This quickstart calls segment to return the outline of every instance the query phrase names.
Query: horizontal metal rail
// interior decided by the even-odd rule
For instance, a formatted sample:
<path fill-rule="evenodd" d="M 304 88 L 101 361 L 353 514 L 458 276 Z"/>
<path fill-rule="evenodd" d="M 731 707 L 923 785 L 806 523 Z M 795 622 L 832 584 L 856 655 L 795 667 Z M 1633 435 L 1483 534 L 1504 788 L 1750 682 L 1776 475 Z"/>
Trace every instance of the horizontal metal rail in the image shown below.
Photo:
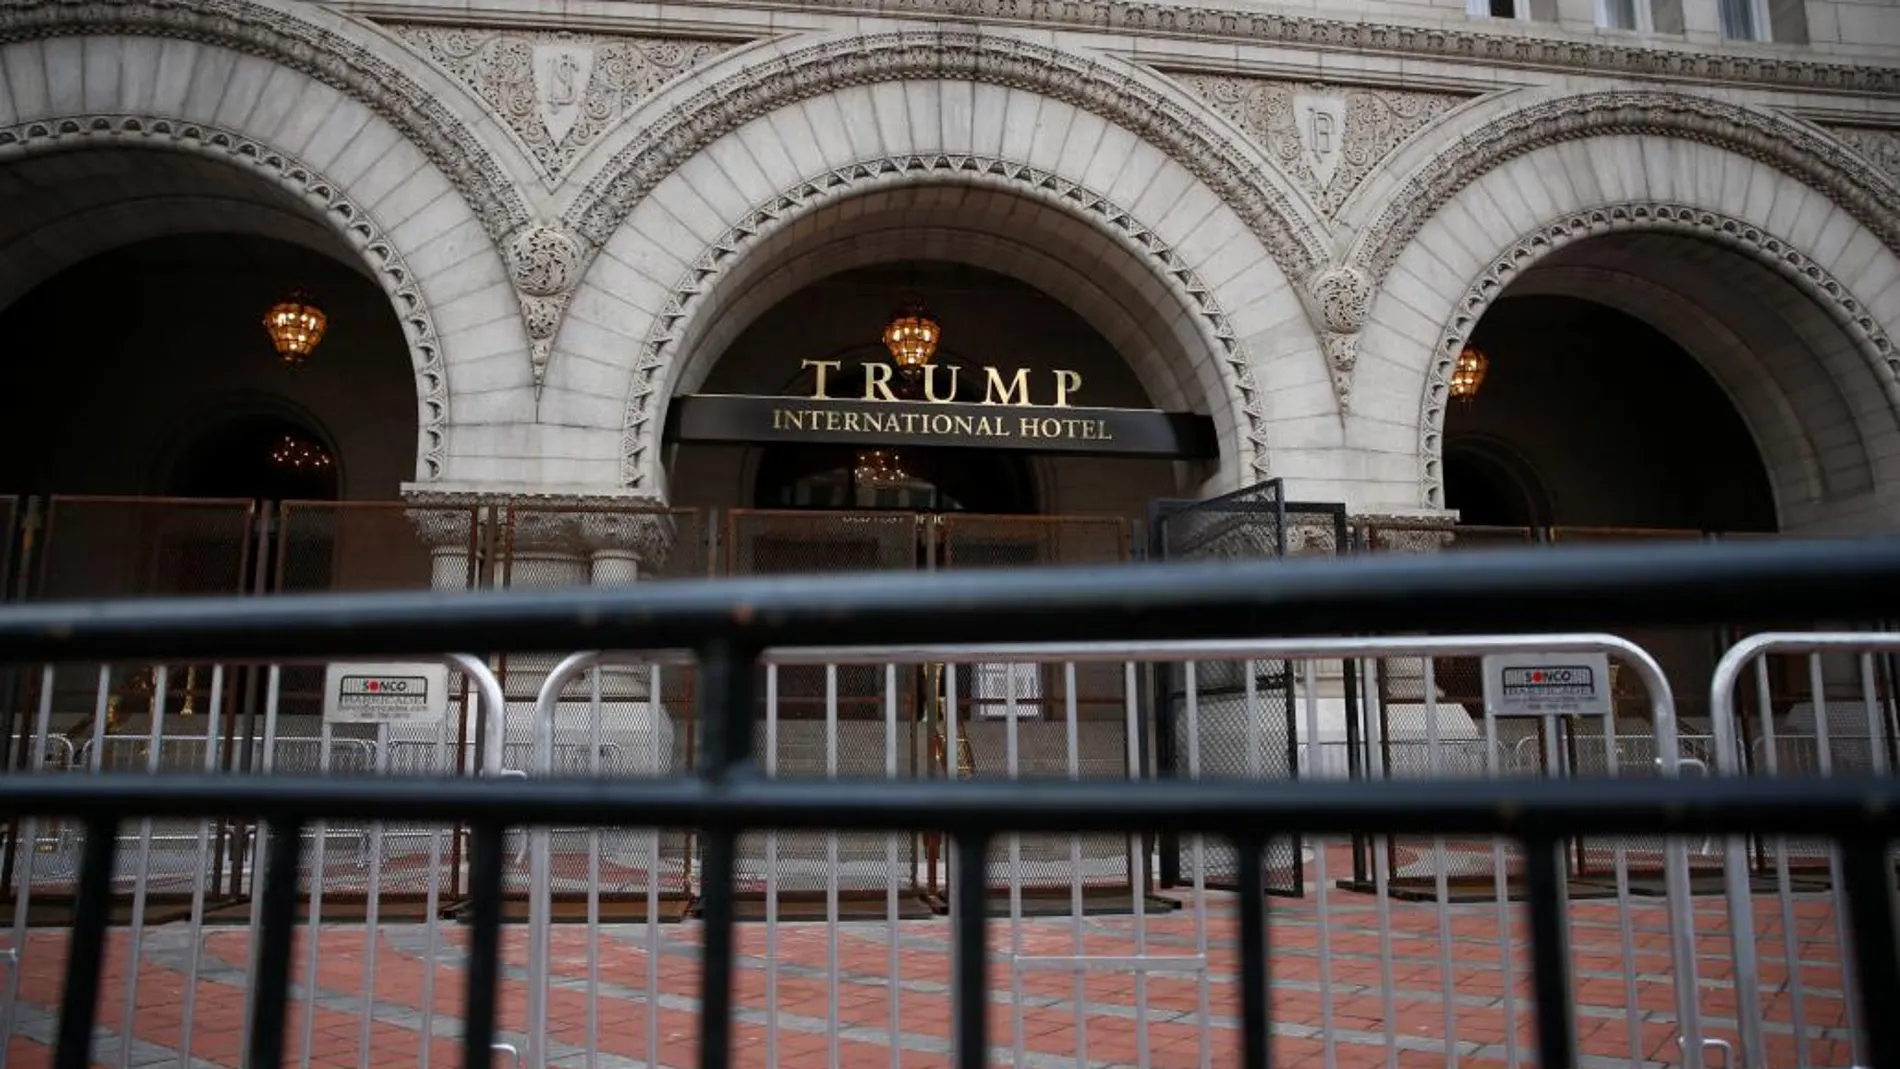
<path fill-rule="evenodd" d="M 561 653 L 594 648 L 758 651 L 771 646 L 868 645 L 957 642 L 1014 643 L 1313 635 L 1391 631 L 1469 634 L 1752 618 L 1768 611 L 1795 618 L 1885 618 L 1900 587 L 1900 538 L 1844 541 L 1510 550 L 1424 556 L 1387 555 L 1246 562 L 642 582 L 618 587 L 483 592 L 295 595 L 268 599 L 204 598 L 17 605 L 0 612 L 0 661 L 42 661 L 191 658 L 225 661 L 377 655 L 438 655 L 449 648 Z M 1760 588 L 1765 575 L 1776 582 L 1772 600 Z"/>

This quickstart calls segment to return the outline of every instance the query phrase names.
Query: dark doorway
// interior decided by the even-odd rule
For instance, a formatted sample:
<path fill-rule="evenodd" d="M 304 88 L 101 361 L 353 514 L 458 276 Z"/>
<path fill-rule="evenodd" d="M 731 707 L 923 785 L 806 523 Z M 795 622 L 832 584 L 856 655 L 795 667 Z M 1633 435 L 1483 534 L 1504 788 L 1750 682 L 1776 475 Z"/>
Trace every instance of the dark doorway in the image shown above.
<path fill-rule="evenodd" d="M 235 417 L 198 436 L 183 450 L 174 464 L 169 491 L 175 497 L 248 499 L 266 501 L 333 501 L 339 497 L 340 481 L 335 454 L 320 435 L 292 421 L 276 415 L 261 413 Z"/>
<path fill-rule="evenodd" d="M 1037 510 L 1033 485 L 1023 460 L 1010 454 L 969 449 L 892 448 L 862 449 L 824 446 L 769 449 L 761 463 L 756 482 L 755 507 L 772 509 L 877 510 L 995 515 L 1031 514 Z"/>

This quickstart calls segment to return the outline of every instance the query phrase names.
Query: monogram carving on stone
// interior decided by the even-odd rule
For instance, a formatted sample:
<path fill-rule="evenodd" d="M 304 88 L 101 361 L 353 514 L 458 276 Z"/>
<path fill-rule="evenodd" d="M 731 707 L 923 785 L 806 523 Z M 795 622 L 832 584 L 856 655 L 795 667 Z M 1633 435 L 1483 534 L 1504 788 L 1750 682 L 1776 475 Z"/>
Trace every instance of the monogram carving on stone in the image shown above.
<path fill-rule="evenodd" d="M 694 38 L 626 37 L 549 31 L 480 29 L 398 24 L 388 29 L 480 95 L 522 142 L 546 175 L 559 179 L 587 146 L 664 86 L 735 46 L 737 42 Z"/>
<path fill-rule="evenodd" d="M 1385 155 L 1467 98 L 1461 94 L 1305 83 L 1251 77 L 1170 71 L 1170 75 L 1252 137 L 1273 161 L 1294 179 L 1324 212 L 1331 216 Z"/>
<path fill-rule="evenodd" d="M 532 50 L 534 82 L 543 123 L 552 141 L 557 145 L 565 141 L 580 116 L 583 95 L 592 71 L 594 55 L 592 48 L 571 46 L 564 44 L 536 44 Z"/>

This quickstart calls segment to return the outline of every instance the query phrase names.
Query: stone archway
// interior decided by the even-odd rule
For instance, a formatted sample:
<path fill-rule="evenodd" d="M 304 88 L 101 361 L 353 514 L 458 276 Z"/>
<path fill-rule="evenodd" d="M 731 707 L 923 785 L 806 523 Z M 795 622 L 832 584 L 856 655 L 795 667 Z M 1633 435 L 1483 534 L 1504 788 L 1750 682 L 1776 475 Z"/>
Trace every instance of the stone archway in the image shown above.
<path fill-rule="evenodd" d="M 125 5 L 119 36 L 88 20 L 82 40 L 48 4 L 47 18 L 11 23 L 0 61 L 9 71 L 49 73 L 84 47 L 87 79 L 42 78 L 44 93 L 0 96 L 0 111 L 15 117 L 0 129 L 0 176 L 56 158 L 67 182 L 38 185 L 34 198 L 10 197 L 14 209 L 0 230 L 0 300 L 10 299 L 62 267 L 129 242 L 197 230 L 257 234 L 309 247 L 358 269 L 383 288 L 409 345 L 419 415 L 414 478 L 426 482 L 455 476 L 449 443 L 452 367 L 525 344 L 517 318 L 495 321 L 495 301 L 514 302 L 508 271 L 488 234 L 525 218 L 487 153 L 473 146 L 447 168 L 433 161 L 457 156 L 441 141 L 462 129 L 422 88 L 341 34 L 263 5 L 237 4 L 231 18 L 199 40 L 133 36 L 130 31 L 166 32 L 166 8 Z M 341 78 L 318 61 L 321 55 L 360 53 L 366 66 Z M 359 97 L 371 70 L 390 67 L 392 80 Z M 526 360 L 519 372 L 524 399 L 529 392 Z M 341 86 L 303 71 L 325 69 Z M 187 23 L 199 15 L 172 11 Z M 317 51 L 298 52 L 296 40 Z"/>
<path fill-rule="evenodd" d="M 1274 388 L 1332 399 L 1307 304 L 1272 252 L 1224 198 L 1163 149 L 1075 104 L 1021 90 L 950 81 L 879 81 L 788 104 L 719 138 L 657 180 L 589 265 L 562 325 L 549 371 L 549 396 L 586 420 L 587 481 L 599 480 L 600 449 L 620 455 L 609 478 L 626 490 L 664 493 L 656 447 L 669 392 L 715 308 L 723 315 L 757 250 L 782 229 L 801 236 L 830 204 L 847 202 L 882 208 L 929 187 L 918 209 L 936 213 L 929 225 L 1021 242 L 1039 227 L 1092 250 L 1079 264 L 1104 263 L 1151 322 L 1141 328 L 1172 368 L 1153 377 L 1192 384 L 1195 404 L 1229 430 L 1218 485 L 1239 486 L 1266 471 L 1266 444 Z M 1321 479 L 1340 442 L 1321 427 L 1312 444 L 1318 457 L 1306 469 Z M 978 91 L 998 96 L 976 130 L 968 106 Z M 781 131 L 823 128 L 833 133 L 792 142 Z M 877 113 L 879 122 L 841 123 L 844 114 Z M 935 102 L 940 114 L 912 110 L 910 100 Z M 609 402 L 620 408 L 611 426 L 600 415 Z M 995 144 L 999 151 L 974 151 L 976 141 Z"/>
<path fill-rule="evenodd" d="M 1578 153 L 1613 154 L 1626 164 L 1655 158 L 1630 137 L 1555 146 L 1524 155 L 1475 180 L 1455 196 L 1394 262 L 1384 297 L 1375 308 L 1365 337 L 1379 373 L 1393 383 L 1408 377 L 1415 397 L 1420 501 L 1433 507 L 1443 502 L 1442 439 L 1450 366 L 1493 301 L 1506 294 L 1574 295 L 1614 308 L 1651 325 L 1689 352 L 1714 376 L 1750 429 L 1770 473 L 1784 530 L 1849 525 L 1886 509 L 1879 487 L 1890 477 L 1888 455 L 1900 434 L 1900 366 L 1883 323 L 1895 321 L 1895 297 L 1879 292 L 1880 307 L 1869 307 L 1854 294 L 1859 277 L 1893 277 L 1892 253 L 1845 209 L 1770 166 L 1709 146 L 1676 144 L 1671 151 L 1708 157 L 1694 164 L 1773 195 L 1749 199 L 1757 218 L 1743 219 L 1692 204 L 1645 199 L 1599 199 L 1522 226 L 1531 203 L 1577 187 L 1551 177 L 1578 164 Z M 1633 165 L 1618 172 L 1627 188 L 1603 188 L 1597 194 L 1643 193 L 1664 182 Z M 1769 218 L 1804 236 L 1799 242 L 1767 228 Z M 1429 308 L 1440 318 L 1424 331 Z M 1448 278 L 1466 279 L 1450 293 Z"/>

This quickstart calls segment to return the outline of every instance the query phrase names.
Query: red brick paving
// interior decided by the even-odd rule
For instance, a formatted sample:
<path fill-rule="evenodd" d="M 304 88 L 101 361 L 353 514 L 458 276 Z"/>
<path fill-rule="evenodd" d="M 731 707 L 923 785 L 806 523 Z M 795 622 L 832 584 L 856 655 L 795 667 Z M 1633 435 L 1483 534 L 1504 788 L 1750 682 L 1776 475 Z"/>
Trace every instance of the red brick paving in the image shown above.
<path fill-rule="evenodd" d="M 1319 912 L 1314 898 L 1271 902 L 1276 1065 L 1357 1067 L 1445 1065 L 1445 991 L 1439 912 L 1431 903 L 1392 902 L 1383 935 L 1373 898 L 1334 890 L 1328 898 L 1330 991 L 1321 991 Z M 833 979 L 824 924 L 781 923 L 777 938 L 776 1018 L 767 1013 L 766 930 L 756 923 L 741 928 L 737 1064 L 802 1068 L 890 1065 L 893 1045 L 904 1068 L 948 1066 L 948 929 L 941 919 L 900 922 L 899 1012 L 890 1014 L 890 928 L 882 922 L 848 924 L 838 933 L 837 1022 L 843 1030 L 832 1062 Z M 1209 1020 L 1200 1018 L 1201 986 L 1193 976 L 1091 972 L 1082 977 L 1079 1012 L 1074 974 L 1024 973 L 1020 1014 L 1002 1001 L 991 1006 L 991 1040 L 1006 1063 L 1019 1042 L 1031 1066 L 1073 1065 L 1084 1045 L 1090 1064 L 1139 1064 L 1169 1069 L 1201 1066 L 1203 1044 L 1215 1065 L 1237 1058 L 1235 925 L 1230 895 L 1209 895 Z M 362 1002 L 368 934 L 361 925 L 330 924 L 318 937 L 318 1005 L 308 1017 L 300 1000 L 291 1011 L 288 1057 L 303 1064 L 306 1020 L 311 1067 L 418 1066 L 427 932 L 414 924 L 383 924 L 377 932 L 368 1053 L 364 1054 Z M 1637 899 L 1629 907 L 1635 957 L 1625 963 L 1616 904 L 1580 901 L 1570 908 L 1582 1052 L 1628 1064 L 1632 1057 L 1626 966 L 1636 972 L 1636 1058 L 1677 1063 L 1674 975 L 1661 900 Z M 601 1065 L 627 1067 L 646 1060 L 650 1037 L 664 1066 L 695 1063 L 698 930 L 692 923 L 660 926 L 659 1005 L 646 995 L 648 928 L 640 924 L 608 926 L 596 944 L 603 987 L 595 1001 Z M 1514 952 L 1515 1020 L 1506 1021 L 1495 905 L 1452 906 L 1449 950 L 1458 1064 L 1478 1069 L 1502 1065 L 1506 1032 L 1515 1032 L 1522 1061 L 1533 1055 L 1526 948 Z M 209 1065 L 238 1066 L 249 933 L 240 927 L 206 930 L 191 1030 L 191 1054 Z M 1825 898 L 1811 898 L 1796 906 L 1809 1060 L 1820 1066 L 1850 1065 L 1831 910 Z M 181 1047 L 189 953 L 183 924 L 148 928 L 131 1021 L 141 1057 Z M 587 1041 L 587 933 L 581 926 L 559 926 L 552 937 L 548 1035 L 554 1059 L 580 1066 Z M 20 1024 L 7 1051 L 14 1069 L 38 1069 L 48 1061 L 46 1022 L 57 1006 L 65 933 L 36 929 L 23 953 Z M 1763 975 L 1771 1061 L 1792 1064 L 1796 1054 L 1778 905 L 1764 898 L 1756 904 Z M 426 1052 L 432 1066 L 457 1065 L 464 928 L 443 924 L 433 1001 L 436 1035 Z M 1704 1015 L 1733 1016 L 1722 902 L 1696 900 Z M 96 1061 L 117 1066 L 124 1029 L 129 934 L 117 929 L 110 944 L 99 1024 L 114 1035 L 95 1049 Z M 512 927 L 504 938 L 503 1029 L 515 1043 L 527 1017 L 526 932 Z M 1146 918 L 1150 954 L 1192 954 L 1197 917 L 1184 910 Z M 1086 954 L 1134 954 L 1134 917 L 1087 917 Z M 1026 953 L 1073 954 L 1068 917 L 1023 921 Z M 997 959 L 990 976 L 999 1001 L 1012 990 L 1007 966 Z M 1006 919 L 992 925 L 991 948 L 1000 955 L 1011 945 Z M 309 945 L 301 929 L 292 982 L 306 977 Z M 1144 994 L 1149 1016 L 1142 1029 L 1133 1009 Z M 1512 938 L 1523 940 L 1522 920 L 1513 906 Z M 1391 946 L 1390 971 L 1380 968 L 1381 944 Z M 1709 1034 L 1732 1035 L 1732 1022 L 1716 1022 Z M 1332 1050 L 1320 1037 L 1330 1008 Z"/>

